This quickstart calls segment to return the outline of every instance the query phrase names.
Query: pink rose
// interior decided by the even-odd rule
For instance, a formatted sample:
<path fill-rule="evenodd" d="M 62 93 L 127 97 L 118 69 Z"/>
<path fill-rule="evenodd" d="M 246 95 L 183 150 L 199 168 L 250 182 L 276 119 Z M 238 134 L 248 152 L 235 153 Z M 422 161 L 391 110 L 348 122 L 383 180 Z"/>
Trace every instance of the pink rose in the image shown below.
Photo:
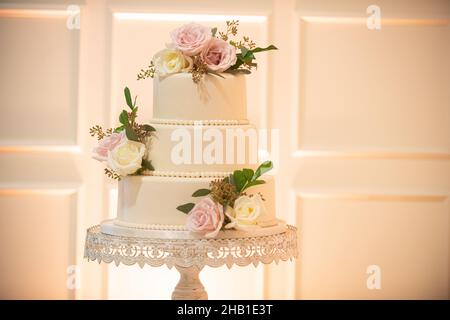
<path fill-rule="evenodd" d="M 113 133 L 109 136 L 106 137 L 99 141 L 99 143 L 97 147 L 93 149 L 93 153 L 92 157 L 97 160 L 102 161 L 106 161 L 108 157 L 108 151 L 112 151 L 115 147 L 125 139 L 126 139 L 125 132 L 126 131 L 123 131 L 119 133 Z"/>
<path fill-rule="evenodd" d="M 212 37 L 211 33 L 211 29 L 195 23 L 189 23 L 191 24 L 186 24 L 174 30 L 170 34 L 171 38 L 176 47 L 186 55 L 188 56 L 192 56 L 200 53 L 206 44 Z"/>
<path fill-rule="evenodd" d="M 223 207 L 219 204 L 216 203 L 211 199 L 207 197 L 198 202 L 194 207 L 189 213 L 187 217 L 186 227 L 187 227 L 189 231 L 197 233 L 204 233 L 205 237 L 212 238 L 216 236 L 220 230 L 223 224 L 224 220 Z"/>
<path fill-rule="evenodd" d="M 221 39 L 216 38 L 212 38 L 207 44 L 201 53 L 201 57 L 202 59 L 210 70 L 218 72 L 223 72 L 236 63 L 236 59 L 237 60 L 235 47 L 231 45 L 225 41 Z"/>

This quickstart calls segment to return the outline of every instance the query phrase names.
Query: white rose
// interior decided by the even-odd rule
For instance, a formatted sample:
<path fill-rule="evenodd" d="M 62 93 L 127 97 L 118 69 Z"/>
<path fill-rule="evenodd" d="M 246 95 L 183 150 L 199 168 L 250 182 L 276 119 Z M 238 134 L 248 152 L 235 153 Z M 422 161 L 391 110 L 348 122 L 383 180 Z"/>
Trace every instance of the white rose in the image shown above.
<path fill-rule="evenodd" d="M 228 207 L 225 213 L 231 221 L 231 222 L 226 225 L 225 228 L 234 228 L 238 230 L 247 231 L 257 228 L 259 228 L 258 223 L 258 218 L 265 214 L 265 207 L 262 199 L 258 193 L 250 197 L 245 195 L 240 197 L 236 200 L 233 208 Z"/>
<path fill-rule="evenodd" d="M 193 60 L 189 57 L 184 55 L 180 50 L 172 48 L 167 48 L 156 53 L 152 60 L 155 66 L 156 73 L 160 76 L 164 76 L 175 73 L 183 72 L 187 72 L 192 69 L 193 64 Z"/>
<path fill-rule="evenodd" d="M 108 157 L 107 161 L 110 168 L 118 174 L 123 176 L 135 173 L 141 166 L 143 157 L 145 153 L 145 145 L 139 142 L 133 141 L 127 139 L 123 142 L 110 151 L 108 151 Z"/>

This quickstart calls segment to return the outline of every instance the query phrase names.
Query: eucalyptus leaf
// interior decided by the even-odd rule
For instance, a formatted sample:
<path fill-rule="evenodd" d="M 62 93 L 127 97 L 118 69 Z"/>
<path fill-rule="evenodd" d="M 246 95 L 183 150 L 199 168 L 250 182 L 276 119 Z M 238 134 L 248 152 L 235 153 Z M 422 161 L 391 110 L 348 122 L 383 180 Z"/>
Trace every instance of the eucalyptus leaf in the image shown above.
<path fill-rule="evenodd" d="M 129 120 L 127 111 L 125 110 L 123 110 L 119 116 L 119 122 L 124 125 L 128 124 Z"/>
<path fill-rule="evenodd" d="M 195 205 L 194 203 L 187 203 L 182 205 L 181 205 L 176 208 L 178 210 L 186 214 L 187 214 L 192 210 Z"/>
<path fill-rule="evenodd" d="M 196 191 L 192 194 L 192 197 L 198 197 L 205 196 L 209 194 L 210 194 L 211 190 L 207 189 L 200 189 Z"/>
<path fill-rule="evenodd" d="M 258 167 L 253 176 L 253 180 L 255 180 L 263 174 L 267 172 L 273 168 L 273 165 L 271 161 L 265 161 Z"/>
<path fill-rule="evenodd" d="M 241 53 L 237 53 L 239 54 L 236 54 L 236 63 L 232 66 L 231 66 L 229 70 L 237 69 L 245 62 L 243 57 Z"/>
<path fill-rule="evenodd" d="M 246 180 L 250 181 L 252 178 L 254 174 L 254 170 L 245 168 L 242 170 L 244 175 L 246 179 Z"/>
<path fill-rule="evenodd" d="M 263 180 L 255 180 L 250 182 L 243 188 L 242 192 L 243 191 L 251 187 L 257 185 L 263 184 L 267 183 Z"/>
<path fill-rule="evenodd" d="M 243 60 L 247 62 L 251 61 L 251 60 L 255 59 L 255 57 L 252 51 L 248 50 L 243 56 Z"/>
<path fill-rule="evenodd" d="M 126 135 L 129 140 L 140 142 L 138 137 L 136 133 L 131 126 L 128 123 L 125 125 Z"/>
<path fill-rule="evenodd" d="M 238 192 L 240 192 L 244 186 L 246 184 L 247 180 L 243 172 L 239 170 L 235 170 L 233 174 L 234 184 Z"/>
<path fill-rule="evenodd" d="M 241 46 L 240 48 L 241 52 L 241 53 L 245 58 L 246 53 L 250 50 L 245 47 L 246 46 Z"/>
<path fill-rule="evenodd" d="M 124 92 L 125 97 L 127 105 L 129 106 L 132 111 L 134 107 L 133 104 L 131 97 L 131 95 L 130 91 L 128 87 L 125 87 Z"/>
<path fill-rule="evenodd" d="M 125 125 L 121 125 L 123 126 L 120 126 L 114 129 L 114 132 L 117 133 L 121 132 L 125 129 Z"/>
<path fill-rule="evenodd" d="M 273 50 L 278 50 L 278 48 L 273 45 L 269 45 L 269 46 L 264 48 L 258 47 L 255 48 L 251 50 L 254 54 L 255 53 L 266 51 Z"/>

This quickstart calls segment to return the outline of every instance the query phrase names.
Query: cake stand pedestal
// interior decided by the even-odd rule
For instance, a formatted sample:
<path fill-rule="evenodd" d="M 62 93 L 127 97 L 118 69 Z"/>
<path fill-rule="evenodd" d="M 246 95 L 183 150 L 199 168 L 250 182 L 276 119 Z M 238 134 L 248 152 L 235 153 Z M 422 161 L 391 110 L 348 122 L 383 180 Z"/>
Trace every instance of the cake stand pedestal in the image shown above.
<path fill-rule="evenodd" d="M 296 228 L 288 225 L 282 230 L 269 235 L 247 237 L 211 239 L 184 239 L 119 236 L 102 233 L 99 225 L 87 229 L 84 257 L 91 261 L 102 262 L 129 265 L 137 264 L 141 267 L 147 264 L 153 267 L 158 267 L 165 265 L 170 269 L 174 266 L 180 274 L 180 280 L 172 294 L 172 300 L 192 300 L 207 299 L 208 296 L 199 278 L 199 273 L 205 266 L 218 267 L 225 265 L 230 269 L 233 265 L 246 266 L 252 263 L 255 267 L 260 263 L 267 264 L 275 262 L 290 260 L 297 257 L 297 247 Z"/>

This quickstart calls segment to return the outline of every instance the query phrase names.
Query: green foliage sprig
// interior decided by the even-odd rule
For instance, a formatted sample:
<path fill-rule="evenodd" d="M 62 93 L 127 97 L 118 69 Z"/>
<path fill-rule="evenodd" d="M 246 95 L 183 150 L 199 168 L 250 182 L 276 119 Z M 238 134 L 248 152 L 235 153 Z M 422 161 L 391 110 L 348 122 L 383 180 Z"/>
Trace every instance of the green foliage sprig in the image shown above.
<path fill-rule="evenodd" d="M 107 136 L 109 136 L 112 132 L 113 130 L 110 128 L 106 130 L 106 133 L 101 126 L 97 125 L 94 126 L 89 129 L 89 132 L 92 137 L 98 136 L 97 137 L 97 139 L 100 140 Z"/>
<path fill-rule="evenodd" d="M 239 51 L 236 55 L 237 60 L 236 63 L 227 70 L 225 72 L 233 74 L 250 74 L 252 69 L 253 68 L 257 68 L 257 63 L 253 61 L 256 59 L 255 54 L 256 53 L 272 50 L 277 50 L 278 48 L 273 45 L 270 45 L 266 47 L 257 47 L 255 42 L 251 38 L 247 36 L 243 36 L 241 40 L 237 40 L 231 39 L 231 36 L 236 36 L 238 32 L 239 20 L 232 20 L 230 21 L 226 21 L 226 25 L 227 27 L 226 31 L 218 33 L 218 37 L 225 41 L 227 41 L 232 45 Z M 217 27 L 212 30 L 212 35 L 216 37 Z"/>
<path fill-rule="evenodd" d="M 155 66 L 153 61 L 152 60 L 147 68 L 141 69 L 137 76 L 137 80 L 143 80 L 149 78 L 154 78 L 155 74 L 156 71 Z"/>
<path fill-rule="evenodd" d="M 215 180 L 210 183 L 210 189 L 199 189 L 192 194 L 192 197 L 200 197 L 210 195 L 215 202 L 219 203 L 225 207 L 229 205 L 233 206 L 235 201 L 239 196 L 243 195 L 248 188 L 265 183 L 264 180 L 259 179 L 261 176 L 273 168 L 273 165 L 271 161 L 265 161 L 254 171 L 251 169 L 245 168 L 241 170 L 236 170 L 229 176 L 219 180 Z M 190 212 L 195 205 L 194 203 L 187 203 L 177 207 L 177 210 L 187 214 Z"/>
<path fill-rule="evenodd" d="M 240 20 L 233 20 L 229 21 L 226 21 L 227 28 L 225 32 L 219 32 L 219 35 L 222 40 L 227 41 L 229 40 L 230 35 L 236 36 L 238 31 L 239 21 Z M 217 31 L 217 28 L 213 28 L 215 29 L 211 29 L 214 37 Z"/>
<path fill-rule="evenodd" d="M 136 122 L 138 109 L 137 102 L 137 96 L 132 99 L 130 90 L 125 86 L 124 91 L 125 101 L 130 111 L 124 110 L 120 113 L 119 118 L 120 126 L 104 130 L 101 126 L 97 125 L 94 126 L 89 129 L 90 135 L 94 137 L 96 136 L 99 141 L 111 135 L 113 132 L 118 133 L 124 131 L 128 140 L 136 141 L 145 144 L 147 139 L 156 129 L 148 124 L 141 125 Z M 146 171 L 154 171 L 154 168 L 150 160 L 143 158 L 141 165 L 141 168 L 136 171 L 135 175 L 139 175 Z M 120 180 L 121 176 L 114 171 L 105 167 L 104 172 L 109 178 Z"/>
<path fill-rule="evenodd" d="M 251 49 L 241 45 L 240 50 L 241 52 L 236 54 L 237 59 L 236 63 L 232 66 L 225 72 L 232 73 L 250 73 L 253 67 L 257 68 L 257 63 L 253 61 L 256 59 L 254 54 L 260 52 L 272 50 L 278 50 L 274 45 L 270 45 L 264 48 L 258 47 Z"/>
<path fill-rule="evenodd" d="M 114 132 L 120 132 L 124 130 L 128 139 L 134 141 L 145 143 L 146 138 L 150 136 L 152 132 L 157 130 L 149 124 L 141 125 L 136 122 L 138 107 L 136 104 L 137 96 L 132 100 L 130 91 L 128 87 L 125 87 L 124 92 L 126 103 L 131 111 L 123 110 L 122 111 L 119 116 L 119 121 L 122 125 L 114 129 Z"/>
<path fill-rule="evenodd" d="M 106 175 L 110 178 L 112 179 L 119 180 L 121 179 L 121 176 L 114 171 L 108 168 L 105 168 L 104 171 L 105 175 Z"/>

